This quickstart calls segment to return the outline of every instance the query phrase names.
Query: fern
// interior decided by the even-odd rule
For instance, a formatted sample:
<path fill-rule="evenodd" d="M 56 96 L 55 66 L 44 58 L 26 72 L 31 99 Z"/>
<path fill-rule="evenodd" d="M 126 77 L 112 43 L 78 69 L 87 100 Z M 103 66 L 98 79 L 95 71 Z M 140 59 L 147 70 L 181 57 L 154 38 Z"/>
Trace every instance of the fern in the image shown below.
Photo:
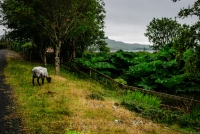
<path fill-rule="evenodd" d="M 170 78 L 161 79 L 157 79 L 155 82 L 159 83 L 168 88 L 171 88 L 178 84 L 179 84 L 184 81 L 187 77 L 188 76 L 184 74 L 182 75 L 176 75 Z"/>

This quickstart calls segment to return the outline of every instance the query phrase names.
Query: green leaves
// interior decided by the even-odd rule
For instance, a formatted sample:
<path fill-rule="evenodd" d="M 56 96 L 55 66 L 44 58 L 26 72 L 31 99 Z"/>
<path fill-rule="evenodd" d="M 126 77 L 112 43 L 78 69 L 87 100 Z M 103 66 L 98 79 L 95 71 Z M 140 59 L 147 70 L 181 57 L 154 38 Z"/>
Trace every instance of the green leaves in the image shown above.
<path fill-rule="evenodd" d="M 95 69 L 112 69 L 116 68 L 112 65 L 106 62 L 97 62 L 99 63 L 95 63 L 94 66 Z"/>
<path fill-rule="evenodd" d="M 181 58 L 183 63 L 181 64 L 175 59 L 177 54 L 172 44 L 166 44 L 160 51 L 156 53 L 142 53 L 124 52 L 121 50 L 114 53 L 105 53 L 85 54 L 79 61 L 83 64 L 87 66 L 95 69 L 105 74 L 106 74 L 115 79 L 117 78 L 121 78 L 126 81 L 127 85 L 139 87 L 149 90 L 161 91 L 169 93 L 187 93 L 196 91 L 200 91 L 197 87 L 199 86 L 199 76 L 192 79 L 188 77 L 191 76 L 186 72 L 189 70 L 197 71 L 195 69 L 189 67 L 194 67 L 194 65 L 186 66 L 185 67 L 185 63 L 189 62 L 192 60 L 198 59 L 193 56 L 194 50 L 192 49 L 185 52 Z"/>
<path fill-rule="evenodd" d="M 166 44 L 170 43 L 180 34 L 178 30 L 181 26 L 176 20 L 173 20 L 170 18 L 163 17 L 165 18 L 159 19 L 153 18 L 153 19 L 149 24 L 147 27 L 146 32 L 144 35 L 147 37 L 148 37 L 149 41 L 153 43 L 153 47 L 152 45 L 153 50 L 159 50 Z"/>
<path fill-rule="evenodd" d="M 162 79 L 159 78 L 154 81 L 158 83 L 159 83 L 168 88 L 170 88 L 174 87 L 174 86 L 179 84 L 183 82 L 184 82 L 184 81 L 187 77 L 187 75 L 183 74 L 181 75 L 175 75 L 170 78 L 166 78 Z"/>
<path fill-rule="evenodd" d="M 148 67 L 148 65 L 149 63 L 144 62 L 142 63 L 134 66 L 130 66 L 128 72 L 127 70 L 127 74 L 128 74 L 134 77 L 139 78 L 143 77 L 147 75 L 153 71 L 152 69 Z"/>
<path fill-rule="evenodd" d="M 200 37 L 199 39 L 200 31 L 200 21 L 198 20 L 198 21 L 190 26 L 185 25 L 180 29 L 181 33 L 174 42 L 174 48 L 175 48 L 177 53 L 176 58 L 177 60 L 181 61 L 180 59 L 184 60 L 185 62 L 185 68 L 188 74 L 192 77 L 199 77 L 200 73 L 199 64 L 200 64 L 199 55 L 200 54 L 199 43 Z M 193 2 L 194 3 L 190 5 L 186 8 L 183 8 L 179 11 L 178 16 L 178 17 L 183 18 L 185 18 L 189 16 L 195 16 L 198 18 L 200 17 L 200 1 L 198 0 L 197 0 Z M 184 53 L 189 50 L 187 49 L 192 49 L 193 51 L 194 52 L 189 54 L 188 56 L 189 52 L 187 52 L 187 57 Z M 182 57 L 184 54 L 187 58 L 185 61 Z M 172 1 L 176 2 L 179 0 L 174 0 Z"/>

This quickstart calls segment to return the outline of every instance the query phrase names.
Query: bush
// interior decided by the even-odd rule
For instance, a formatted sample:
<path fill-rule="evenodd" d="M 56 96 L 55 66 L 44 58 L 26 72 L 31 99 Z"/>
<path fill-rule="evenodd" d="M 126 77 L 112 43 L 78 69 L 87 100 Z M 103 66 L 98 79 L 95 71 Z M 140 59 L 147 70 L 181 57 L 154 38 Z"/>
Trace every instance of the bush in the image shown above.
<path fill-rule="evenodd" d="M 184 65 L 191 60 L 191 55 L 193 51 L 187 50 L 183 55 L 181 59 L 181 64 L 176 58 L 177 54 L 171 44 L 167 45 L 160 50 L 156 53 L 140 52 L 135 53 L 133 52 L 125 52 L 121 50 L 114 53 L 104 53 L 104 52 L 92 54 L 88 53 L 85 53 L 82 58 L 76 60 L 86 66 L 94 69 L 114 79 L 123 84 L 128 84 L 126 85 L 132 86 L 139 87 L 144 89 L 167 93 L 175 95 L 180 94 L 186 95 L 190 94 L 192 95 L 200 91 L 199 87 L 200 85 L 199 83 L 200 77 L 195 77 L 189 78 L 189 74 L 187 72 L 188 69 L 193 70 L 192 68 L 188 68 Z M 197 96 L 199 95 L 194 95 Z"/>
<path fill-rule="evenodd" d="M 161 108 L 161 101 L 159 98 L 146 94 L 141 93 L 136 91 L 134 92 L 128 91 L 127 94 L 123 95 L 120 103 L 130 110 L 134 111 L 142 115 L 143 117 L 151 119 L 155 121 L 164 123 L 173 124 L 178 124 L 183 128 L 191 128 L 195 130 L 198 130 L 200 125 L 200 109 L 199 107 L 195 107 L 188 113 L 183 112 L 181 111 L 168 109 L 166 108 Z"/>

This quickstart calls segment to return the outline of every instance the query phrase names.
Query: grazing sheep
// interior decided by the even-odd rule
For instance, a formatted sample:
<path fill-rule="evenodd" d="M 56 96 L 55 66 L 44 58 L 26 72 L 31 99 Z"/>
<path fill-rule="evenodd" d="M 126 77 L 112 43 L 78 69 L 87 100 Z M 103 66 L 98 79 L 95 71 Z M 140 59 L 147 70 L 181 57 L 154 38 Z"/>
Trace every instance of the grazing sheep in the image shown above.
<path fill-rule="evenodd" d="M 32 81 L 33 86 L 34 84 L 34 78 L 37 78 L 37 81 L 38 85 L 42 85 L 39 83 L 39 78 L 43 79 L 42 80 L 42 84 L 44 84 L 44 79 L 47 78 L 45 79 L 49 82 L 47 83 L 51 83 L 51 80 L 52 78 L 48 76 L 48 73 L 46 68 L 39 66 L 38 67 L 34 67 L 32 70 L 32 78 L 33 76 Z"/>

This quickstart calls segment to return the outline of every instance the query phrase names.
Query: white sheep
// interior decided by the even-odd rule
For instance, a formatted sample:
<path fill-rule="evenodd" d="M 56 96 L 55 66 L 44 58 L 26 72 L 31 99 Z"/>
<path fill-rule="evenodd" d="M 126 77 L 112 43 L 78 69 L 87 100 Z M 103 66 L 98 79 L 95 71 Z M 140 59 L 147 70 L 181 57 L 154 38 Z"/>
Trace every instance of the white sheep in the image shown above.
<path fill-rule="evenodd" d="M 42 80 L 42 84 L 44 84 L 44 79 L 47 78 L 45 79 L 49 82 L 47 83 L 51 83 L 51 80 L 52 78 L 48 76 L 48 73 L 46 68 L 39 66 L 38 67 L 34 67 L 32 70 L 32 78 L 33 76 L 32 81 L 33 86 L 34 84 L 34 78 L 37 78 L 37 82 L 39 86 L 40 85 L 39 80 L 40 77 Z"/>

